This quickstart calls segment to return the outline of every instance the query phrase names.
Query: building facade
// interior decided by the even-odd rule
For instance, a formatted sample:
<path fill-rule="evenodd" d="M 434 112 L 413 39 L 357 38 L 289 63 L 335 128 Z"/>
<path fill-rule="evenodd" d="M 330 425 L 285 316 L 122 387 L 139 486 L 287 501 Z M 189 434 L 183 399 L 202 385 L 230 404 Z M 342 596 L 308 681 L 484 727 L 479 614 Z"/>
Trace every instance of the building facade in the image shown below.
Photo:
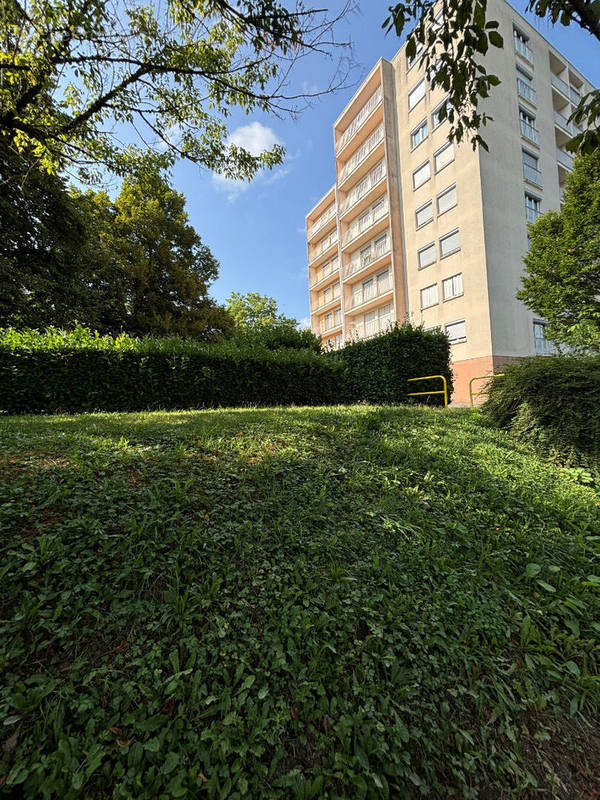
<path fill-rule="evenodd" d="M 580 96 L 593 88 L 579 72 L 504 0 L 489 0 L 488 16 L 499 21 L 505 48 L 489 50 L 486 66 L 502 79 L 484 108 L 493 119 L 483 131 L 489 150 L 448 142 L 449 121 L 439 115 L 447 99 L 440 88 L 431 90 L 416 59 L 409 63 L 403 47 L 390 62 L 381 58 L 333 125 L 336 182 L 306 216 L 312 330 L 330 347 L 341 347 L 346 341 L 373 336 L 402 321 L 444 328 L 451 340 L 456 402 L 467 402 L 469 378 L 499 371 L 508 360 L 552 351 L 544 335 L 544 322 L 516 299 L 528 243 L 527 224 L 549 209 L 559 209 L 567 173 L 572 169 L 572 159 L 564 145 L 578 130 L 567 121 Z"/>

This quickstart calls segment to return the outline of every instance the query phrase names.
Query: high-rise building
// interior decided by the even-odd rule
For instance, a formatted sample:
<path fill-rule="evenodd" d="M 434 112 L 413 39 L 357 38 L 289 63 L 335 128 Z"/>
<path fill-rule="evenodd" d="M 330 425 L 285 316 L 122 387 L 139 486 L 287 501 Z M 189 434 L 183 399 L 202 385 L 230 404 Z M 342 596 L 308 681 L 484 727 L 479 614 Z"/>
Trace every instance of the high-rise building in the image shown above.
<path fill-rule="evenodd" d="M 490 150 L 448 142 L 449 121 L 439 116 L 446 100 L 441 88 L 430 89 L 417 59 L 407 60 L 404 46 L 391 61 L 380 59 L 333 125 L 336 182 L 306 216 L 312 329 L 328 347 L 338 347 L 348 340 L 373 336 L 397 321 L 444 328 L 451 340 L 456 402 L 467 402 L 469 378 L 499 371 L 505 362 L 528 355 L 552 352 L 544 333 L 544 322 L 516 299 L 528 243 L 527 224 L 549 209 L 559 209 L 565 180 L 573 161 L 564 144 L 579 130 L 567 120 L 582 95 L 593 87 L 559 52 L 504 0 L 489 0 L 488 16 L 499 21 L 505 47 L 489 49 L 486 64 L 501 80 L 484 108 L 493 119 L 482 132 Z"/>

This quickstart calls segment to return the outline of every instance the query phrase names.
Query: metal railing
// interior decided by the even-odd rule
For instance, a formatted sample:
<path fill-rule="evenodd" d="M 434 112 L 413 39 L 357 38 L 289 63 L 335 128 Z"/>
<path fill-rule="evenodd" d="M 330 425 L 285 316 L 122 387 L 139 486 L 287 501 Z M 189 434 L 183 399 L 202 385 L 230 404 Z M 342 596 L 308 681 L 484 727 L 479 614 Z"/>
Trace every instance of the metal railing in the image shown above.
<path fill-rule="evenodd" d="M 523 80 L 521 78 L 517 78 L 517 84 L 518 94 L 533 105 L 536 105 L 537 101 L 537 97 L 536 92 L 532 87 Z"/>
<path fill-rule="evenodd" d="M 558 76 L 553 73 L 551 75 L 551 84 L 557 89 L 565 96 L 568 98 L 570 98 L 569 84 L 562 79 Z"/>
<path fill-rule="evenodd" d="M 336 212 L 336 207 L 334 202 L 330 207 L 323 212 L 318 219 L 312 226 L 309 232 L 309 236 L 312 237 L 331 220 L 335 216 Z"/>
<path fill-rule="evenodd" d="M 377 260 L 390 251 L 390 244 L 389 236 L 386 236 L 386 240 L 377 246 L 372 245 L 369 251 L 364 250 L 356 260 L 350 262 L 346 267 L 344 271 L 344 279 L 358 272 Z"/>
<path fill-rule="evenodd" d="M 440 394 L 444 396 L 444 407 L 448 409 L 448 403 L 447 380 L 445 376 L 441 375 L 432 375 L 408 379 L 408 382 L 413 382 L 437 379 L 441 379 L 443 386 L 442 390 L 436 390 L 420 392 L 407 393 L 407 397 L 411 397 L 429 395 L 436 395 Z"/>
<path fill-rule="evenodd" d="M 518 53 L 531 63 L 533 63 L 533 53 L 527 44 L 520 39 L 516 36 L 514 36 L 515 49 L 517 53 Z"/>
<path fill-rule="evenodd" d="M 380 86 L 369 98 L 365 104 L 360 110 L 340 137 L 336 145 L 336 153 L 343 149 L 358 131 L 381 102 L 383 97 L 382 87 Z"/>
<path fill-rule="evenodd" d="M 531 124 L 520 118 L 520 128 L 522 136 L 526 138 L 534 143 L 538 144 L 539 140 L 539 133 L 537 129 Z"/>
<path fill-rule="evenodd" d="M 343 181 L 358 168 L 358 167 L 377 146 L 383 139 L 384 135 L 383 128 L 383 124 L 380 124 L 344 165 L 340 171 L 339 178 L 339 182 Z"/>
<path fill-rule="evenodd" d="M 542 188 L 542 175 L 540 170 L 528 164 L 523 163 L 523 173 L 524 179 Z"/>
<path fill-rule="evenodd" d="M 311 283 L 309 288 L 313 288 L 317 286 L 322 281 L 331 276 L 339 272 L 339 262 L 336 257 L 335 265 L 331 262 L 327 262 L 317 273 L 315 280 Z"/>
<path fill-rule="evenodd" d="M 353 294 L 351 298 L 351 308 L 355 308 L 361 305 L 386 294 L 392 289 L 392 283 L 390 277 L 378 283 L 377 287 L 369 288 L 359 293 Z"/>
<path fill-rule="evenodd" d="M 534 208 L 530 206 L 526 206 L 525 211 L 526 209 L 526 217 L 527 221 L 531 223 L 535 223 L 537 219 L 541 216 L 541 211 Z"/>
<path fill-rule="evenodd" d="M 366 177 L 353 187 L 346 197 L 340 209 L 340 214 L 343 214 L 353 206 L 376 185 L 386 176 L 385 162 L 382 161 L 368 173 Z"/>
<path fill-rule="evenodd" d="M 470 407 L 473 408 L 474 406 L 474 397 L 480 396 L 488 394 L 487 387 L 487 383 L 482 392 L 473 392 L 473 382 L 481 380 L 488 380 L 488 383 L 492 378 L 503 377 L 505 373 L 497 373 L 495 374 L 480 376 L 475 376 L 470 380 L 469 385 Z"/>
<path fill-rule="evenodd" d="M 582 131 L 578 126 L 570 122 L 569 119 L 559 112 L 555 110 L 553 115 L 555 123 L 571 136 L 575 136 Z"/>
<path fill-rule="evenodd" d="M 561 148 L 556 148 L 556 157 L 559 164 L 569 170 L 573 170 L 573 156 L 569 153 Z"/>
<path fill-rule="evenodd" d="M 343 239 L 343 245 L 346 245 L 356 238 L 365 231 L 367 230 L 378 221 L 387 215 L 389 211 L 389 204 L 386 196 L 386 201 L 377 208 L 371 207 L 366 214 L 362 215 L 349 226 Z"/>

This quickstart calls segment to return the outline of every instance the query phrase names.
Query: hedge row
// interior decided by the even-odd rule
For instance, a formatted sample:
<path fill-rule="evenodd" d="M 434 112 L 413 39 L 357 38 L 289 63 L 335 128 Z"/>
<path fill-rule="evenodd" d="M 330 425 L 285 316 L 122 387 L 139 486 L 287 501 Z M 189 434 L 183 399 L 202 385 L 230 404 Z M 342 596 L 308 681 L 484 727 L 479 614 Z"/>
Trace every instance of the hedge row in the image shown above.
<path fill-rule="evenodd" d="M 139 352 L 132 348 L 131 339 L 121 348 L 95 338 L 94 347 L 57 344 L 55 335 L 52 348 L 43 338 L 36 344 L 31 336 L 26 345 L 0 339 L 0 409 L 10 413 L 106 411 L 126 411 L 254 405 L 319 405 L 365 401 L 387 403 L 405 403 L 410 386 L 408 377 L 441 373 L 450 377 L 448 339 L 442 334 L 404 326 L 375 339 L 349 345 L 337 353 L 324 355 L 305 350 L 236 350 L 230 347 L 205 345 L 189 352 L 165 351 L 159 341 L 155 352 L 145 340 Z M 441 403 L 441 396 L 435 396 L 431 402 Z"/>
<path fill-rule="evenodd" d="M 504 368 L 504 377 L 491 381 L 488 399 L 482 408 L 496 426 L 512 430 L 520 437 L 557 456 L 565 463 L 593 463 L 600 466 L 600 356 L 579 357 L 571 356 L 532 357 Z"/>

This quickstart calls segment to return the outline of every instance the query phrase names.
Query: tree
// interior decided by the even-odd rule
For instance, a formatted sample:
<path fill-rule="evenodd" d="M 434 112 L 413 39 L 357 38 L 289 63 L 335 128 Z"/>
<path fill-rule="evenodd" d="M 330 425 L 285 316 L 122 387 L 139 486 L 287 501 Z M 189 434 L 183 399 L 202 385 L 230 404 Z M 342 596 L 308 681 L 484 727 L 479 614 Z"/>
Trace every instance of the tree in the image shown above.
<path fill-rule="evenodd" d="M 104 327 L 114 329 L 115 321 L 120 329 L 137 334 L 176 334 L 206 340 L 231 336 L 234 325 L 231 316 L 208 296 L 208 288 L 218 275 L 218 262 L 190 224 L 185 209 L 185 197 L 170 187 L 166 180 L 156 176 L 151 180 L 125 181 L 112 206 L 104 193 L 87 192 L 87 200 L 94 204 L 101 248 L 103 252 L 102 263 L 112 262 L 106 271 L 110 275 L 112 291 L 108 292 L 115 305 L 102 304 L 106 314 L 118 320 L 103 319 Z"/>
<path fill-rule="evenodd" d="M 253 328 L 257 329 L 282 325 L 287 325 L 296 329 L 297 321 L 293 318 L 287 318 L 282 314 L 278 313 L 277 303 L 274 298 L 255 292 L 243 293 L 233 292 L 226 301 L 226 307 L 238 328 Z"/>
<path fill-rule="evenodd" d="M 87 246 L 88 236 L 86 222 L 79 206 L 69 194 L 63 179 L 40 171 L 31 160 L 18 155 L 8 147 L 6 140 L 0 137 L 0 287 L 0 326 L 43 327 L 49 324 L 60 326 L 70 324 L 73 320 L 89 317 L 89 296 L 81 277 L 81 254 Z"/>
<path fill-rule="evenodd" d="M 573 173 L 569 176 L 564 195 L 564 204 L 560 212 L 552 211 L 541 216 L 530 228 L 531 246 L 525 260 L 526 272 L 522 280 L 523 288 L 518 294 L 519 298 L 548 321 L 548 337 L 557 342 L 576 347 L 600 349 L 600 151 L 575 158 Z"/>
<path fill-rule="evenodd" d="M 394 29 L 399 37 L 408 25 L 414 23 L 414 27 L 407 37 L 406 56 L 410 59 L 418 58 L 431 85 L 441 87 L 448 95 L 448 109 L 441 112 L 442 119 L 447 114 L 450 124 L 450 138 L 460 142 L 469 135 L 474 148 L 478 144 L 488 149 L 479 131 L 491 118 L 479 108 L 480 100 L 487 98 L 499 81 L 498 77 L 489 72 L 482 61 L 490 46 L 503 48 L 503 39 L 498 30 L 499 22 L 487 19 L 487 0 L 443 0 L 441 10 L 436 14 L 437 0 L 404 0 L 389 7 L 390 14 L 382 25 L 387 31 Z M 596 0 L 527 0 L 526 11 L 553 24 L 571 25 L 572 21 L 600 41 L 600 8 Z M 573 138 L 566 146 L 572 151 L 590 152 L 600 147 L 600 90 L 594 90 L 582 97 L 570 119 L 587 130 Z"/>
<path fill-rule="evenodd" d="M 0 0 L 0 133 L 7 134 L 20 151 L 32 151 L 45 169 L 55 172 L 70 166 L 78 167 L 87 181 L 100 163 L 121 176 L 137 170 L 165 168 L 182 156 L 232 178 L 251 178 L 260 167 L 271 167 L 283 159 L 280 145 L 255 156 L 228 141 L 225 121 L 234 107 L 249 112 L 296 113 L 310 96 L 287 88 L 294 63 L 310 54 L 331 57 L 337 45 L 332 32 L 335 21 L 322 12 L 307 10 L 299 3 L 290 10 L 276 0 L 149 0 L 145 5 L 133 0 Z M 319 95 L 342 84 L 342 61 L 326 89 Z"/>

